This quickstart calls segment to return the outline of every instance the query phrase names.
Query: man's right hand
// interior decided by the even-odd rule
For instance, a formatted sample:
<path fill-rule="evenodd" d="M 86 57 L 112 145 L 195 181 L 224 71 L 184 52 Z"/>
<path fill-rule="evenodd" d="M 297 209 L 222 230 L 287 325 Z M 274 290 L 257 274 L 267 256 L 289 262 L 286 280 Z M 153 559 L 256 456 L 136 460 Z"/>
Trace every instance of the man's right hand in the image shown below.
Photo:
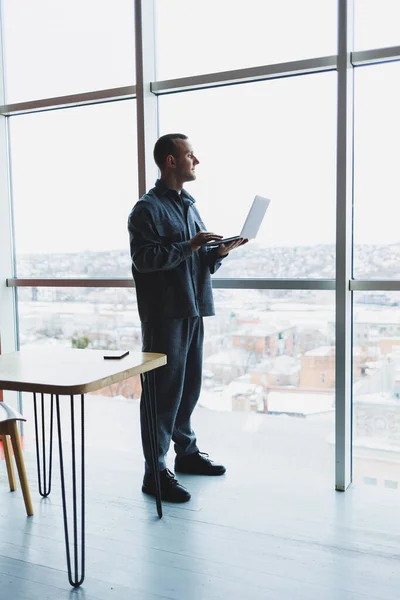
<path fill-rule="evenodd" d="M 201 246 L 210 242 L 217 240 L 223 239 L 223 236 L 210 232 L 200 231 L 194 236 L 189 240 L 193 251 L 199 250 Z"/>

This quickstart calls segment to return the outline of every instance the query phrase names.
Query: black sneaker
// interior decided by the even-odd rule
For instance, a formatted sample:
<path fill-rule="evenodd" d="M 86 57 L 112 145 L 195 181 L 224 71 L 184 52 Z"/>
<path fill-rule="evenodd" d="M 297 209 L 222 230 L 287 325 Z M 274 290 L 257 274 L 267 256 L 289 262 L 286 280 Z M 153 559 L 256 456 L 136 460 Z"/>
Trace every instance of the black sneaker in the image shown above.
<path fill-rule="evenodd" d="M 189 501 L 191 497 L 190 493 L 181 485 L 178 482 L 175 478 L 173 473 L 167 469 L 160 472 L 161 498 L 163 501 L 181 503 Z M 152 496 L 156 496 L 156 489 L 153 474 L 149 473 L 144 476 L 142 488 L 142 492 Z"/>
<path fill-rule="evenodd" d="M 176 472 L 188 474 L 209 475 L 221 475 L 225 473 L 226 469 L 223 465 L 214 463 L 213 461 L 209 459 L 209 455 L 205 453 L 197 451 L 197 452 L 188 455 L 176 456 L 175 461 L 175 468 Z"/>

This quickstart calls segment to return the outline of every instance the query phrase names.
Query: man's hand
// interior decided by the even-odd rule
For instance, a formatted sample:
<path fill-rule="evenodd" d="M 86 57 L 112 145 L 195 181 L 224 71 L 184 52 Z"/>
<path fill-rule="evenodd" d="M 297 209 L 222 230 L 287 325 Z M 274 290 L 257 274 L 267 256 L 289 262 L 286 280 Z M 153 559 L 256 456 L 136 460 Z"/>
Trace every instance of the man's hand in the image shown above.
<path fill-rule="evenodd" d="M 230 251 L 231 251 L 247 243 L 249 239 L 243 238 L 239 238 L 239 239 L 226 244 L 221 244 L 218 248 L 218 256 L 220 257 L 224 257 L 228 255 Z"/>
<path fill-rule="evenodd" d="M 194 236 L 189 240 L 193 251 L 199 250 L 202 245 L 206 244 L 215 240 L 219 240 L 223 238 L 223 236 L 210 232 L 200 231 Z"/>

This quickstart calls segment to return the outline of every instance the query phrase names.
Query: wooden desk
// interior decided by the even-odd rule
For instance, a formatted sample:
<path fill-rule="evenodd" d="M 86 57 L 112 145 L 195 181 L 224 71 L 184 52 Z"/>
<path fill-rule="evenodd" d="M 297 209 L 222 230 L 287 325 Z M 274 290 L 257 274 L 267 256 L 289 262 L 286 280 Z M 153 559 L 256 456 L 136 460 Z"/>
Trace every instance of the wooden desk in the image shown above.
<path fill-rule="evenodd" d="M 79 587 L 85 578 L 85 422 L 84 399 L 85 393 L 100 389 L 135 375 L 140 375 L 145 402 L 145 411 L 152 453 L 152 467 L 156 474 L 157 506 L 158 516 L 162 518 L 162 511 L 157 452 L 158 443 L 157 436 L 156 401 L 154 379 L 154 369 L 165 365 L 167 361 L 164 354 L 133 352 L 120 360 L 104 360 L 104 350 L 74 349 L 46 347 L 0 355 L 0 390 L 33 392 L 35 422 L 36 446 L 39 493 L 45 498 L 51 491 L 54 398 L 57 426 L 65 541 L 69 583 L 74 587 Z M 69 412 L 71 450 L 72 510 L 72 539 L 71 544 L 67 510 L 67 489 L 64 464 L 62 429 L 66 430 L 66 412 Z M 80 420 L 76 420 L 75 413 L 80 413 Z M 74 567 L 72 575 L 71 561 Z"/>

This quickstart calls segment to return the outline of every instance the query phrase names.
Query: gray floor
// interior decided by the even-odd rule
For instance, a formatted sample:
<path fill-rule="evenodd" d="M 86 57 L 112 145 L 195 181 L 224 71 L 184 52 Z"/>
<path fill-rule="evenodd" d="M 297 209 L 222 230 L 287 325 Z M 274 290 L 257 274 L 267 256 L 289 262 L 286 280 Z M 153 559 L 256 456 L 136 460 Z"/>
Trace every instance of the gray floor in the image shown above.
<path fill-rule="evenodd" d="M 70 598 L 132 600 L 172 599 L 209 600 L 273 600 L 399 600 L 400 594 L 399 493 L 355 484 L 344 494 L 333 490 L 334 453 L 330 440 L 333 424 L 330 416 L 307 419 L 295 419 L 252 414 L 219 413 L 197 408 L 195 425 L 202 448 L 227 465 L 227 475 L 217 478 L 181 476 L 180 480 L 192 491 L 192 501 L 182 506 L 164 504 L 163 520 L 157 518 L 153 501 L 141 494 L 142 462 L 138 428 L 138 405 L 133 401 L 121 399 L 107 400 L 89 396 L 87 400 L 87 577 L 81 590 L 71 590 L 67 580 L 57 461 L 51 498 L 43 501 L 37 494 L 31 417 L 28 400 L 24 408 L 29 420 L 24 439 L 35 512 L 34 518 L 26 519 L 20 492 L 8 493 L 4 461 L 0 471 L 0 598 L 9 600 L 50 600 Z"/>

